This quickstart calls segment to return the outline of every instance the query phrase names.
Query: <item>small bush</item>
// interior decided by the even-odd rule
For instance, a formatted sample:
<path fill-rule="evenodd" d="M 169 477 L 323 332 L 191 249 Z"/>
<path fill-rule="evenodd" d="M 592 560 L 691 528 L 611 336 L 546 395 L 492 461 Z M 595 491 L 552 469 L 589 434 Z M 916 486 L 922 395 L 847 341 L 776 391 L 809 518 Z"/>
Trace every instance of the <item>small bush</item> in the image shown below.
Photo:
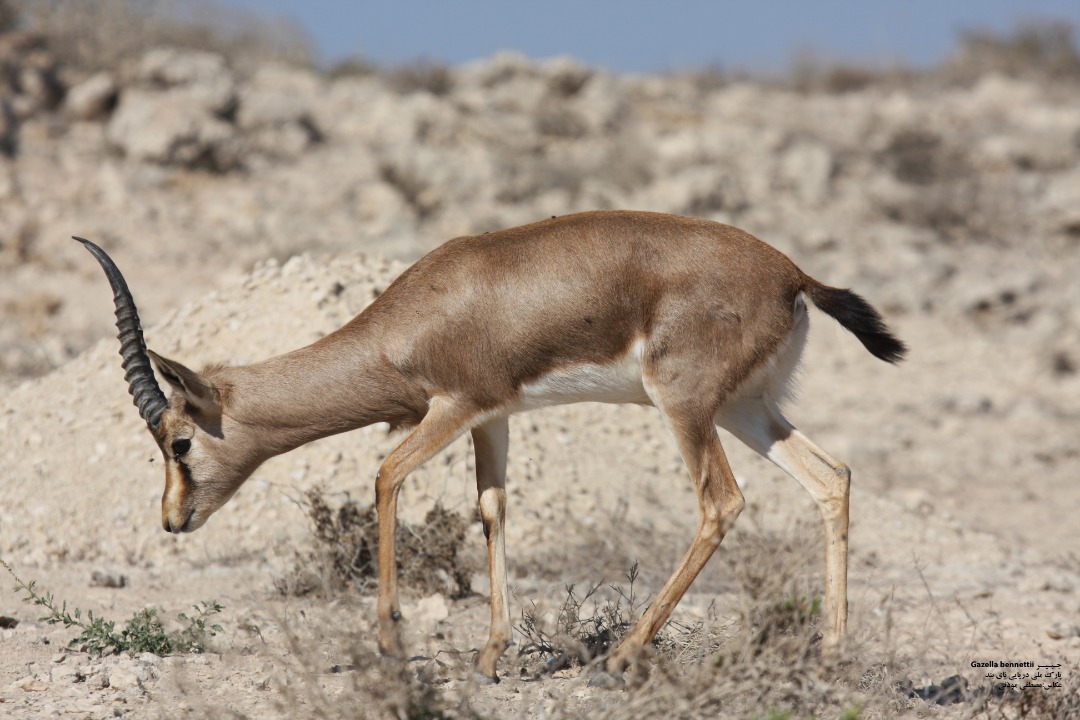
<path fill-rule="evenodd" d="M 547 661 L 547 670 L 552 671 L 569 666 L 582 666 L 605 654 L 626 635 L 638 618 L 644 603 L 635 596 L 634 584 L 639 573 L 636 562 L 626 575 L 629 585 L 628 591 L 614 584 L 609 587 L 615 594 L 615 598 L 597 606 L 594 614 L 583 613 L 583 607 L 596 596 L 604 582 L 593 585 L 580 597 L 576 594 L 574 585 L 566 585 L 566 597 L 552 625 L 544 620 L 535 601 L 530 608 L 521 610 L 522 620 L 517 629 L 525 640 L 519 652 L 520 656 L 538 654 Z"/>
<path fill-rule="evenodd" d="M 535 656 L 545 661 L 540 672 L 549 673 L 569 667 L 583 667 L 609 653 L 632 629 L 651 599 L 637 596 L 635 585 L 638 578 L 638 564 L 634 563 L 626 575 L 627 585 L 608 584 L 608 599 L 598 602 L 604 583 L 594 584 L 579 597 L 573 584 L 565 587 L 566 597 L 553 623 L 545 621 L 536 603 L 523 610 L 517 630 L 524 638 L 518 656 Z M 689 624 L 669 620 L 652 641 L 652 647 L 662 660 L 687 663 L 713 655 L 723 643 L 719 634 L 704 622 Z M 590 611 L 585 609 L 591 602 L 594 608 Z"/>
<path fill-rule="evenodd" d="M 373 594 L 377 588 L 378 568 L 378 522 L 374 505 L 361 506 L 349 498 L 335 509 L 330 506 L 321 489 L 315 488 L 307 492 L 303 506 L 312 526 L 315 548 L 298 559 L 297 569 L 287 578 L 278 582 L 279 590 L 293 594 L 305 594 L 321 587 L 333 590 L 353 583 L 362 594 Z M 399 585 L 426 594 L 440 592 L 454 599 L 471 595 L 471 579 L 476 567 L 458 552 L 464 543 L 467 521 L 460 515 L 436 505 L 427 515 L 423 525 L 414 526 L 398 521 L 397 552 Z"/>
<path fill-rule="evenodd" d="M 69 647 L 97 655 L 128 651 L 135 653 L 149 652 L 161 656 L 175 654 L 202 653 L 206 648 L 205 641 L 223 630 L 219 624 L 208 624 L 208 618 L 219 613 L 224 608 L 216 601 L 203 602 L 194 606 L 196 614 L 190 617 L 181 612 L 178 617 L 185 627 L 172 633 L 166 632 L 154 609 L 146 608 L 136 612 L 118 632 L 115 621 L 105 619 L 89 611 L 84 615 L 79 607 L 70 613 L 64 600 L 58 609 L 52 592 L 38 593 L 35 581 L 25 582 L 17 576 L 7 562 L 0 561 L 16 581 L 15 592 L 25 593 L 24 601 L 44 608 L 48 613 L 39 619 L 49 625 L 60 624 L 67 628 L 75 627 L 81 630 L 80 634 L 69 642 Z"/>

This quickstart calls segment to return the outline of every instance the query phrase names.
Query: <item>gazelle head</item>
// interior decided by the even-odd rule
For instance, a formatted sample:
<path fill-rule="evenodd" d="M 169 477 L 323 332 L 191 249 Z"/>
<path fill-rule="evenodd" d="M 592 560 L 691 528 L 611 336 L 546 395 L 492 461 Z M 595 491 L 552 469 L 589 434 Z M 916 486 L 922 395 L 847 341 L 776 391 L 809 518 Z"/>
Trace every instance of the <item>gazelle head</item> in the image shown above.
<path fill-rule="evenodd" d="M 162 504 L 162 526 L 167 531 L 176 533 L 197 530 L 217 510 L 226 503 L 264 459 L 257 451 L 258 443 L 251 442 L 251 429 L 230 417 L 228 410 L 228 385 L 215 381 L 213 372 L 198 373 L 175 361 L 167 359 L 147 350 L 133 298 L 120 271 L 106 253 L 90 241 L 76 237 L 99 261 L 113 289 L 123 368 L 134 403 L 162 452 L 166 475 Z M 151 362 L 174 390 L 167 400 L 154 377 Z"/>

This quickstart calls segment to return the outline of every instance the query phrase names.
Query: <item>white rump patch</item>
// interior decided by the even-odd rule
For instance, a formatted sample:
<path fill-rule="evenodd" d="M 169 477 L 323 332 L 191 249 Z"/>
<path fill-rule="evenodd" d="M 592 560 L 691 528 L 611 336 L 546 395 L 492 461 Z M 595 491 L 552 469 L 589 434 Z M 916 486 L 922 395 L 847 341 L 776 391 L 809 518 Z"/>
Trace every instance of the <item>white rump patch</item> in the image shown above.
<path fill-rule="evenodd" d="M 780 407 L 795 396 L 797 389 L 797 381 L 799 365 L 806 342 L 809 328 L 809 318 L 803 296 L 800 292 L 796 299 L 794 309 L 794 325 L 789 335 L 779 344 L 774 352 L 763 365 L 753 372 L 737 389 L 733 399 L 763 397 Z"/>
<path fill-rule="evenodd" d="M 643 384 L 643 359 L 645 342 L 639 339 L 633 343 L 626 353 L 605 364 L 584 363 L 555 369 L 547 374 L 521 386 L 517 410 L 527 410 L 554 405 L 588 402 L 651 404 Z"/>

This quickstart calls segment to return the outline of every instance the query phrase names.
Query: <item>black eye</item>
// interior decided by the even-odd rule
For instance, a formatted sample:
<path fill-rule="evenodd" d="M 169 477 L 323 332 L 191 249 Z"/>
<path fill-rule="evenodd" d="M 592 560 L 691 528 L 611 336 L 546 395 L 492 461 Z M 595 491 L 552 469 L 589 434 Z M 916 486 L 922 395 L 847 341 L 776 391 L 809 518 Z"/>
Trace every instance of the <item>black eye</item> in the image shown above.
<path fill-rule="evenodd" d="M 191 441 L 188 439 L 181 439 L 173 442 L 172 446 L 172 450 L 175 458 L 178 459 L 189 451 L 191 446 Z"/>

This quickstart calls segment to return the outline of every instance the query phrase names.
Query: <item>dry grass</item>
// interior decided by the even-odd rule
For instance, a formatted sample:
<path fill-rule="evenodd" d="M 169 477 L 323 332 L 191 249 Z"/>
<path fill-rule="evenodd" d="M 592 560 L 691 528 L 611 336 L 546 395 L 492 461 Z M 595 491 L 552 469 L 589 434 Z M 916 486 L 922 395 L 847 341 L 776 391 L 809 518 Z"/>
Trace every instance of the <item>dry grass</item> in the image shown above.
<path fill-rule="evenodd" d="M 977 706 L 977 711 L 972 717 L 978 720 L 1016 720 L 1024 718 L 1043 720 L 1072 720 L 1080 716 L 1080 664 L 1075 664 L 1062 672 L 1063 678 L 1062 687 L 1042 690 L 1035 689 L 1009 693 L 993 692 L 975 692 L 972 700 Z"/>
<path fill-rule="evenodd" d="M 288 717 L 342 717 L 465 718 L 501 716 L 511 706 L 524 717 L 535 715 L 537 698 L 547 698 L 544 712 L 551 718 L 810 718 L 874 718 L 923 717 L 933 713 L 989 720 L 1075 717 L 1080 700 L 1080 672 L 1069 670 L 1066 688 L 1056 693 L 1008 695 L 960 678 L 917 688 L 909 678 L 942 677 L 964 670 L 921 647 L 917 637 L 900 641 L 891 628 L 891 614 L 859 614 L 841 661 L 824 658 L 821 652 L 822 549 L 818 524 L 809 520 L 779 530 L 767 528 L 751 511 L 712 561 L 724 565 L 731 587 L 718 592 L 706 620 L 669 623 L 626 676 L 626 689 L 586 688 L 585 682 L 650 603 L 649 590 L 659 587 L 660 575 L 646 581 L 634 566 L 618 584 L 597 581 L 566 587 L 561 604 L 548 614 L 527 600 L 515 641 L 501 668 L 515 688 L 510 697 L 481 690 L 472 679 L 472 651 L 455 648 L 452 639 L 436 634 L 434 651 L 405 663 L 388 663 L 377 656 L 371 638 L 341 632 L 341 627 L 356 627 L 352 620 L 337 625 L 337 610 L 329 610 L 326 627 L 294 635 L 286 622 L 288 653 L 283 653 L 285 681 L 274 681 L 276 709 Z M 375 551 L 374 513 L 349 501 L 333 508 L 316 492 L 307 501 L 317 540 L 320 572 L 335 578 L 339 587 L 370 563 Z M 563 576 L 580 577 L 640 550 L 631 544 L 608 543 L 615 519 L 627 537 L 649 535 L 622 516 L 603 521 L 586 533 L 581 523 L 568 523 L 583 536 L 566 538 L 570 554 L 593 558 L 582 566 L 559 568 Z M 437 537 L 438 522 L 460 528 L 463 518 L 435 510 L 426 525 L 406 530 L 427 542 L 452 546 L 464 540 L 456 534 L 448 542 Z M 652 542 L 668 545 L 659 555 L 678 555 L 674 535 L 651 535 Z M 539 556 L 528 566 L 542 576 L 559 574 Z M 928 614 L 943 614 L 946 608 L 927 590 Z M 454 624 L 464 622 L 466 605 L 450 608 Z M 410 577 L 411 564 L 428 562 L 413 556 L 403 562 L 403 577 Z M 943 657 L 961 657 L 963 650 L 950 645 Z M 371 591 L 374 581 L 360 581 Z M 923 631 L 937 631 L 932 622 Z"/>
<path fill-rule="evenodd" d="M 327 720 L 361 718 L 399 718 L 406 720 L 474 719 L 482 717 L 470 701 L 471 685 L 452 690 L 439 689 L 411 664 L 389 661 L 370 650 L 360 641 L 349 643 L 346 666 L 329 671 L 320 665 L 322 658 L 310 644 L 290 635 L 291 650 L 288 673 L 304 680 L 283 685 L 278 700 L 278 710 L 286 717 L 321 718 Z"/>
<path fill-rule="evenodd" d="M 820 655 L 820 577 L 816 561 L 821 550 L 817 527 L 799 526 L 789 532 L 775 533 L 753 528 L 735 535 L 722 547 L 718 561 L 730 566 L 737 592 L 717 598 L 722 612 L 711 609 L 707 620 L 692 623 L 668 622 L 644 657 L 626 675 L 631 689 L 621 692 L 596 691 L 595 703 L 584 707 L 559 705 L 552 717 L 664 718 L 747 717 L 861 717 L 862 708 L 878 708 L 877 717 L 892 717 L 907 702 L 893 691 L 895 671 L 863 647 L 845 663 L 826 662 Z M 640 578 L 633 568 L 622 585 L 593 584 L 581 593 L 569 586 L 561 608 L 544 620 L 533 606 L 524 611 L 518 630 L 524 639 L 519 652 L 541 656 L 547 663 L 534 677 L 579 665 L 590 676 L 604 652 L 613 647 L 645 609 L 650 598 L 641 596 Z"/>
<path fill-rule="evenodd" d="M 193 678 L 175 677 L 178 695 L 190 703 L 185 717 L 251 719 L 264 717 L 331 720 L 355 720 L 359 718 L 382 718 L 406 720 L 472 720 L 484 717 L 475 707 L 472 698 L 476 686 L 472 681 L 448 688 L 445 678 L 436 679 L 426 670 L 440 658 L 424 658 L 407 662 L 392 661 L 380 656 L 364 638 L 345 631 L 332 618 L 318 629 L 330 642 L 302 628 L 305 623 L 279 618 L 283 633 L 280 643 L 263 656 L 268 658 L 265 666 L 272 669 L 254 686 L 257 691 L 269 691 L 268 697 L 257 705 L 258 709 L 246 710 L 239 704 L 222 705 L 208 698 L 213 694 L 202 692 Z M 157 717 L 175 718 L 176 707 L 158 712 Z M 330 666 L 326 646 L 333 644 L 335 664 Z M 466 666 L 458 661 L 453 669 L 457 674 L 466 675 Z"/>
<path fill-rule="evenodd" d="M 627 677 L 631 689 L 622 694 L 598 696 L 598 706 L 585 711 L 565 705 L 553 717 L 703 718 L 708 717 L 894 717 L 910 703 L 894 689 L 905 668 L 881 645 L 882 632 L 872 641 L 853 641 L 843 663 L 825 660 L 820 653 L 822 589 L 820 530 L 816 523 L 799 524 L 783 532 L 767 531 L 751 516 L 721 548 L 713 562 L 727 565 L 735 591 L 718 595 L 705 620 L 668 622 Z M 591 583 L 583 592 L 569 585 L 562 605 L 545 616 L 535 604 L 524 609 L 518 631 L 523 639 L 518 652 L 543 661 L 533 678 L 580 666 L 587 677 L 632 626 L 652 598 L 643 595 L 637 568 L 633 566 L 622 584 Z M 597 558 L 624 557 L 624 546 L 616 541 L 614 549 L 599 543 L 589 548 L 573 545 L 575 555 Z M 629 536 L 645 536 L 669 544 L 675 541 L 626 526 L 625 518 L 619 522 Z M 652 579 L 646 587 L 660 586 Z"/>

